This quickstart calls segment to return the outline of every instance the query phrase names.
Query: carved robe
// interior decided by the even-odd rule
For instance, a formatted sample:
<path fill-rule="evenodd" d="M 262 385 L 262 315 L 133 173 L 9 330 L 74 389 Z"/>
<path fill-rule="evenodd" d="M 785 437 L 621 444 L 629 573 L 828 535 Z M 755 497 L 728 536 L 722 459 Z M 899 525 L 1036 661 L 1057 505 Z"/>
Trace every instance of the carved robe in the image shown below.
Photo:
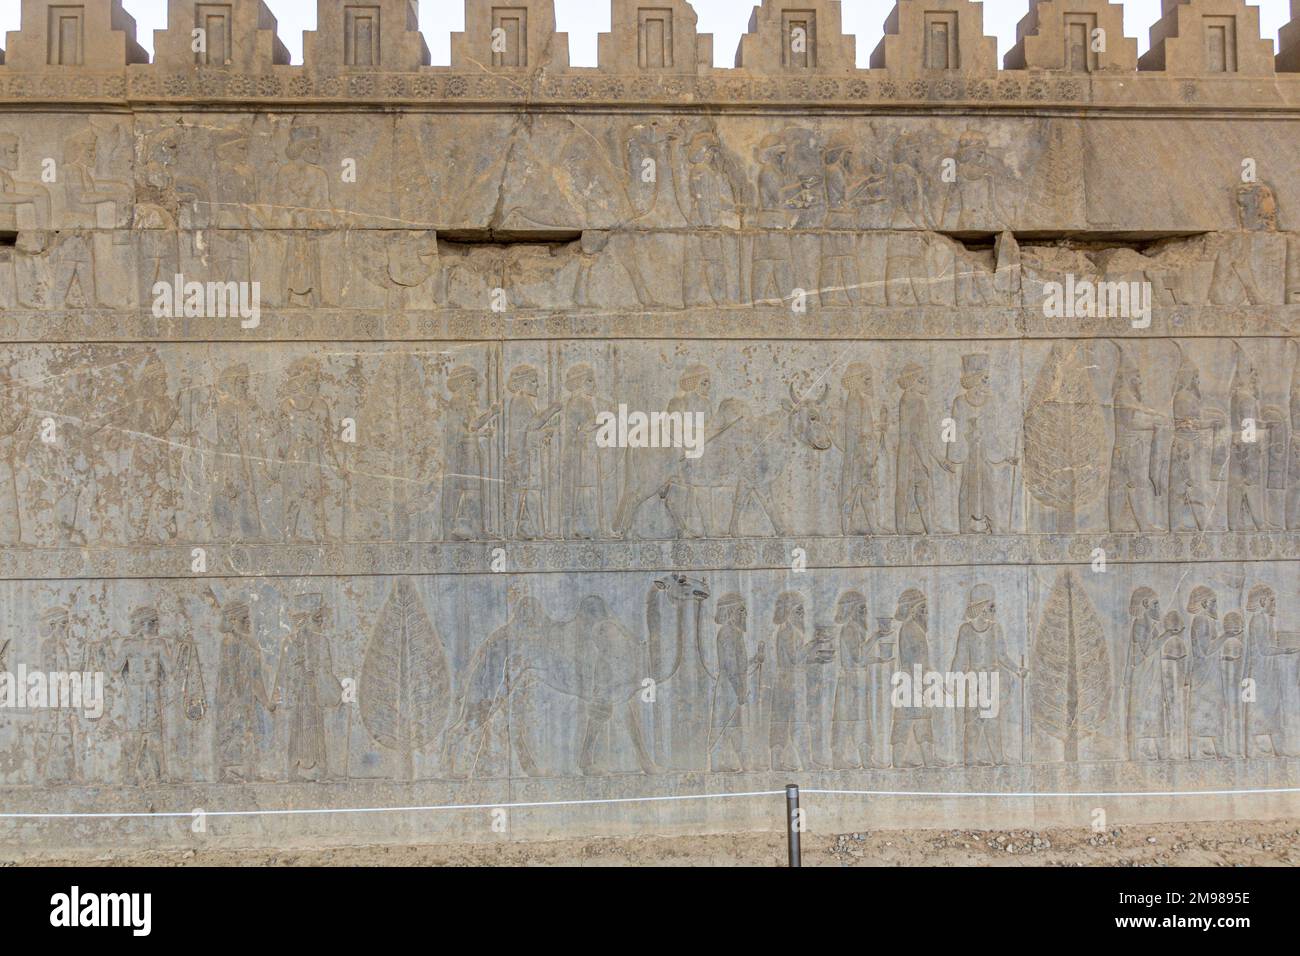
<path fill-rule="evenodd" d="M 325 728 L 325 709 L 341 702 L 341 688 L 333 673 L 332 657 L 326 636 L 309 627 L 303 627 L 282 643 L 273 698 L 279 702 L 288 727 L 288 767 L 291 778 L 299 770 L 321 769 L 322 774 L 328 774 Z"/>
<path fill-rule="evenodd" d="M 930 468 L 931 461 L 935 456 L 932 435 L 935 423 L 930 414 L 924 395 L 914 389 L 904 390 L 899 403 L 899 430 L 895 498 L 895 526 L 897 534 L 932 533 L 935 529 L 932 517 L 933 484 Z"/>
<path fill-rule="evenodd" d="M 1157 741 L 1157 754 L 1168 737 L 1162 683 L 1162 650 L 1157 624 L 1144 613 L 1132 623 L 1129 651 L 1129 683 L 1127 693 L 1129 760 L 1142 759 L 1140 744 L 1144 739 Z"/>
<path fill-rule="evenodd" d="M 1189 720 L 1194 754 L 1197 738 L 1213 738 L 1217 752 L 1222 753 L 1225 735 L 1225 717 L 1228 712 L 1227 689 L 1223 686 L 1220 650 L 1223 638 L 1218 637 L 1214 620 L 1204 613 L 1193 616 L 1190 628 L 1191 666 L 1189 678 L 1191 702 Z"/>

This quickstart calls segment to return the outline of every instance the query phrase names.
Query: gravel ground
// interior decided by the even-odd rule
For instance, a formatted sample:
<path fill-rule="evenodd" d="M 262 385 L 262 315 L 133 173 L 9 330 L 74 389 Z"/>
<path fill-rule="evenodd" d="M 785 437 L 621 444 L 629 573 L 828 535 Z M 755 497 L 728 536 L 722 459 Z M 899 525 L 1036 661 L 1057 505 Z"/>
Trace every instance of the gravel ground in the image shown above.
<path fill-rule="evenodd" d="M 947 830 L 897 830 L 836 834 L 803 834 L 803 863 L 808 866 L 1283 866 L 1300 864 L 1300 821 L 1171 824 L 1114 828 L 1098 833 L 1086 828 L 995 831 Z M 783 833 L 746 833 L 686 837 L 589 838 L 547 842 L 402 846 L 378 845 L 286 850 L 197 849 L 63 855 L 57 858 L 31 858 L 0 851 L 4 865 L 305 866 L 784 866 L 787 857 Z"/>

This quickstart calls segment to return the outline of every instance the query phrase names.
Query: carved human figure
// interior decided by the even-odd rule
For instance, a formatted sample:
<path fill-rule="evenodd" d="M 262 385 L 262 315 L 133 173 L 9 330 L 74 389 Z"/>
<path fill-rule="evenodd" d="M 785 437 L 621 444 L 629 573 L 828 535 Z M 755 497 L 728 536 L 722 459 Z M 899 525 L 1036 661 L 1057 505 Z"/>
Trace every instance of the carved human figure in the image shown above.
<path fill-rule="evenodd" d="M 705 434 L 714 433 L 722 426 L 717 422 L 711 400 L 712 374 L 707 366 L 696 363 L 687 367 L 679 377 L 676 394 L 668 401 L 667 412 L 681 414 L 684 421 L 700 421 L 704 423 Z M 663 495 L 664 504 L 680 534 L 685 537 L 706 536 L 709 532 L 711 512 L 711 489 L 685 481 L 672 481 Z M 675 449 L 665 449 L 659 453 L 665 457 L 677 458 L 681 453 Z"/>
<path fill-rule="evenodd" d="M 1241 689 L 1242 672 L 1245 650 L 1245 620 L 1240 611 L 1230 611 L 1223 616 L 1223 640 L 1220 647 L 1220 668 L 1226 703 L 1224 750 L 1228 756 L 1243 756 L 1245 752 L 1244 727 L 1243 721 L 1244 713 Z"/>
<path fill-rule="evenodd" d="M 1165 714 L 1162 686 L 1162 644 L 1160 640 L 1161 613 L 1158 595 L 1151 588 L 1143 586 L 1133 590 L 1129 603 L 1131 623 L 1124 675 L 1126 694 L 1125 716 L 1127 753 L 1130 760 L 1164 759 L 1169 732 Z"/>
<path fill-rule="evenodd" d="M 832 722 L 832 744 L 833 766 L 837 769 L 870 769 L 874 764 L 872 758 L 872 726 L 870 665 L 884 662 L 888 659 L 878 655 L 879 634 L 871 635 L 866 599 L 858 589 L 841 592 L 836 606 L 835 623 L 839 626 L 838 641 L 838 678 L 836 682 Z"/>
<path fill-rule="evenodd" d="M 1236 344 L 1237 358 L 1230 390 L 1230 421 L 1231 439 L 1228 474 L 1228 529 L 1234 531 L 1268 531 L 1265 490 L 1266 449 L 1265 430 L 1261 406 L 1258 373 L 1240 346 Z"/>
<path fill-rule="evenodd" d="M 56 701 L 50 700 L 49 705 L 38 714 L 36 757 L 37 776 L 40 783 L 59 784 L 78 782 L 81 777 L 78 756 L 77 714 L 75 710 L 55 705 Z M 53 607 L 44 612 L 38 622 L 41 669 L 46 675 L 56 673 L 69 674 L 74 671 L 70 647 L 70 618 L 66 607 Z"/>
<path fill-rule="evenodd" d="M 678 207 L 691 229 L 684 245 L 683 272 L 683 299 L 686 306 L 713 305 L 720 306 L 734 301 L 731 277 L 735 270 L 737 238 L 734 231 L 739 227 L 744 188 L 715 133 L 707 129 L 692 136 L 685 148 L 685 175 L 674 173 L 673 179 Z M 677 137 L 668 139 L 674 171 L 682 166 Z"/>
<path fill-rule="evenodd" d="M 1182 614 L 1176 609 L 1171 609 L 1164 616 L 1162 629 L 1156 640 L 1160 648 L 1162 700 L 1166 736 L 1161 753 L 1166 757 L 1186 758 L 1190 752 L 1192 715 L 1191 688 L 1192 669 L 1195 663 L 1186 633 L 1187 629 Z"/>
<path fill-rule="evenodd" d="M 1005 226 L 1010 222 L 1002 190 L 1016 178 L 997 153 L 990 150 L 987 135 L 977 130 L 966 130 L 959 136 L 956 154 L 956 177 L 945 213 L 945 220 L 955 229 L 992 229 Z"/>
<path fill-rule="evenodd" d="M 822 153 L 826 199 L 826 214 L 820 241 L 820 260 L 818 283 L 820 302 L 823 306 L 854 305 L 863 299 L 857 247 L 858 206 L 870 198 L 863 195 L 870 187 L 854 163 L 854 137 L 846 131 L 839 131 L 830 138 Z"/>
<path fill-rule="evenodd" d="M 295 596 L 290 616 L 291 626 L 280 646 L 276 676 L 271 696 L 276 704 L 277 713 L 283 713 L 288 729 L 287 773 L 290 780 L 309 779 L 326 779 L 330 777 L 325 730 L 327 714 L 342 703 L 342 686 L 334 675 L 332 657 L 327 633 L 327 612 L 320 592 Z"/>
<path fill-rule="evenodd" d="M 842 380 L 845 395 L 838 422 L 837 440 L 842 456 L 838 495 L 841 534 L 847 535 L 875 535 L 885 531 L 878 518 L 877 503 L 880 487 L 881 457 L 884 453 L 888 413 L 883 403 L 877 412 L 873 412 L 873 375 L 869 364 L 854 362 L 846 367 Z"/>
<path fill-rule="evenodd" d="M 123 752 L 125 780 L 138 784 L 155 783 L 170 779 L 165 756 L 169 734 L 179 732 L 182 728 L 168 728 L 166 716 L 172 696 L 178 690 L 183 695 L 200 680 L 189 670 L 200 667 L 196 655 L 180 653 L 178 644 L 160 635 L 160 616 L 155 606 L 141 606 L 132 611 L 130 634 L 123 641 L 112 667 L 112 674 L 123 678 L 126 704 L 125 739 Z M 201 710 L 186 709 L 186 717 L 192 721 L 202 718 Z"/>
<path fill-rule="evenodd" d="M 1267 271 L 1268 251 L 1272 249 L 1285 253 L 1285 239 L 1275 235 L 1278 228 L 1278 208 L 1275 194 L 1269 184 L 1258 182 L 1237 184 L 1234 194 L 1240 232 L 1218 233 L 1218 250 L 1214 261 L 1209 296 L 1212 304 L 1232 306 L 1281 302 L 1280 297 L 1270 293 L 1270 286 L 1283 286 Z"/>
<path fill-rule="evenodd" d="M 26 206 L 32 213 L 35 221 L 28 225 L 47 229 L 51 224 L 51 206 L 49 192 L 43 185 L 23 182 L 14 177 L 19 168 L 20 156 L 19 136 L 11 134 L 0 134 L 0 232 L 17 232 L 19 228 L 19 211 Z"/>
<path fill-rule="evenodd" d="M 485 410 L 480 404 L 481 379 L 477 369 L 463 365 L 452 369 L 447 378 L 448 396 L 440 400 L 443 442 L 442 505 L 443 536 L 445 540 L 479 540 L 485 536 L 488 498 L 484 484 L 492 477 L 487 472 L 484 444 L 496 432 L 498 408 L 492 407 Z"/>
<path fill-rule="evenodd" d="M 1282 756 L 1286 754 L 1284 696 L 1286 692 L 1283 663 L 1288 655 L 1300 653 L 1300 644 L 1284 646 L 1279 643 L 1276 630 L 1276 594 L 1270 586 L 1258 583 L 1248 591 L 1246 611 L 1249 616 L 1243 669 L 1244 679 L 1250 682 L 1253 695 L 1244 697 L 1244 709 L 1247 755 Z M 1289 673 L 1296 674 L 1293 666 Z"/>
<path fill-rule="evenodd" d="M 263 469 L 253 467 L 263 455 L 256 437 L 260 425 L 257 407 L 250 395 L 250 372 L 247 364 L 240 362 L 228 366 L 221 371 L 214 394 L 211 471 L 213 528 L 223 541 L 256 541 L 263 535 L 260 484 Z"/>
<path fill-rule="evenodd" d="M 1189 638 L 1191 659 L 1188 677 L 1190 706 L 1189 715 L 1190 758 L 1212 758 L 1223 756 L 1229 689 L 1224 687 L 1221 661 L 1224 636 L 1218 633 L 1217 597 L 1209 587 L 1199 584 L 1191 590 L 1186 610 L 1191 620 Z"/>
<path fill-rule="evenodd" d="M 284 213 L 280 218 L 289 229 L 294 230 L 287 239 L 281 277 L 282 303 L 286 306 L 316 307 L 322 303 L 322 278 L 320 249 L 316 237 L 305 231 L 326 226 L 330 204 L 328 178 L 321 165 L 320 128 L 313 126 L 293 127 L 285 152 L 286 162 L 279 167 L 274 183 L 273 204 Z"/>
<path fill-rule="evenodd" d="M 506 425 L 508 433 L 508 448 L 505 465 L 511 496 L 511 519 L 514 537 L 527 540 L 548 536 L 550 532 L 548 516 L 551 512 L 549 498 L 549 484 L 546 474 L 550 459 L 549 448 L 557 434 L 562 403 L 556 402 L 538 410 L 539 378 L 536 368 L 526 363 L 515 367 L 509 372 L 507 388 L 511 395 L 506 407 Z"/>
<path fill-rule="evenodd" d="M 179 503 L 179 455 L 169 437 L 180 417 L 180 397 L 168 391 L 167 370 L 157 352 L 151 349 L 143 366 L 133 382 L 119 418 L 114 424 L 128 435 L 126 472 L 128 495 L 125 505 L 129 542 L 161 542 L 174 538 L 178 534 L 177 511 Z"/>
<path fill-rule="evenodd" d="M 806 674 L 809 663 L 817 648 L 816 640 L 805 640 L 806 614 L 806 598 L 797 592 L 787 591 L 777 596 L 772 622 L 776 629 L 773 638 L 773 671 L 770 702 L 769 744 L 772 770 L 797 770 L 805 767 L 804 755 L 810 754 L 812 749 L 809 737 L 806 691 Z"/>
<path fill-rule="evenodd" d="M 1293 368 L 1289 391 L 1290 445 L 1290 454 L 1288 462 L 1287 489 L 1285 501 L 1286 527 L 1290 530 L 1300 530 L 1300 340 L 1291 340 L 1296 356 L 1296 361 Z"/>
<path fill-rule="evenodd" d="M 192 211 L 199 205 L 208 206 L 208 190 L 202 183 L 177 175 L 182 138 L 179 129 L 166 127 L 154 133 L 145 135 L 142 149 L 143 161 L 136 170 L 136 190 L 133 227 L 137 230 L 140 255 L 144 267 L 143 286 L 150 290 L 157 281 L 171 282 L 174 275 L 184 271 L 181 227 L 194 227 Z"/>
<path fill-rule="evenodd" d="M 1176 373 L 1172 403 L 1173 436 L 1171 442 L 1167 489 L 1170 531 L 1205 530 L 1209 509 L 1213 503 L 1209 498 L 1206 480 L 1206 441 L 1203 433 L 1216 431 L 1222 424 L 1203 411 L 1199 369 L 1180 348 L 1180 365 Z"/>
<path fill-rule="evenodd" d="M 24 394 L 25 389 L 17 374 L 17 359 L 13 359 L 0 375 L 0 545 L 22 544 L 23 540 L 23 502 L 19 489 L 19 475 L 32 467 L 32 462 L 26 458 L 24 449 L 29 433 L 25 431 L 30 419 Z"/>
<path fill-rule="evenodd" d="M 755 157 L 760 167 L 757 177 L 757 209 L 755 219 L 759 231 L 752 237 L 751 298 L 752 303 L 780 303 L 793 295 L 793 245 L 788 230 L 793 223 L 792 208 L 796 205 L 803 186 L 788 168 L 787 145 L 778 134 L 767 134 L 755 148 Z"/>
<path fill-rule="evenodd" d="M 19 233 L 14 244 L 13 257 L 14 281 L 13 304 L 20 308 L 42 310 L 52 306 L 53 273 L 52 248 L 54 244 L 53 233 L 47 230 L 27 230 Z"/>
<path fill-rule="evenodd" d="M 957 676 L 975 674 L 977 682 L 983 675 L 993 689 L 992 675 L 999 674 L 996 690 L 999 699 L 993 704 L 995 712 L 985 713 L 978 700 L 971 700 L 968 694 L 961 716 L 963 739 L 963 763 L 967 766 L 998 766 L 1006 764 L 1004 732 L 1011 711 L 1003 704 L 1009 697 L 1013 679 L 1024 680 L 1028 670 L 1010 660 L 1006 650 L 1002 625 L 998 622 L 995 592 L 989 584 L 977 584 L 969 591 L 963 624 L 959 627 L 951 670 Z"/>
<path fill-rule="evenodd" d="M 562 533 L 565 538 L 592 538 L 601 535 L 605 525 L 602 491 L 602 464 L 595 441 L 597 424 L 594 394 L 596 383 L 594 370 L 587 363 L 578 363 L 568 368 L 564 376 L 565 398 L 561 417 L 560 490 Z"/>
<path fill-rule="evenodd" d="M 84 129 L 67 138 L 64 144 L 64 162 L 58 173 L 64 189 L 64 228 L 110 228 L 126 220 L 135 198 L 131 184 L 98 175 L 98 137 L 94 129 Z M 112 241 L 107 234 L 88 240 L 77 233 L 61 233 L 58 240 L 58 254 L 53 263 L 50 279 L 54 305 L 69 308 L 80 308 L 111 304 L 100 294 L 96 258 L 97 251 L 106 251 L 103 243 Z M 99 263 L 99 269 L 108 269 L 118 263 Z"/>
<path fill-rule="evenodd" d="M 994 459 L 992 431 L 996 415 L 985 408 L 991 395 L 987 353 L 962 355 L 961 393 L 953 399 L 952 416 L 955 426 L 955 440 L 946 444 L 946 460 L 960 468 L 960 481 L 958 493 L 957 533 L 1001 533 L 1008 530 L 997 515 L 994 487 L 993 468 L 997 466 L 1017 466 L 1018 458 L 1012 455 Z"/>
<path fill-rule="evenodd" d="M 907 675 L 910 680 L 918 669 L 923 675 L 931 670 L 928 643 L 928 609 L 926 596 L 917 588 L 908 588 L 900 595 L 894 617 L 899 626 L 898 635 L 897 673 Z M 890 742 L 893 753 L 893 767 L 897 769 L 920 766 L 931 767 L 939 765 L 934 750 L 931 710 L 924 706 L 914 706 L 910 704 L 894 707 Z M 919 763 L 911 755 L 915 751 L 919 757 Z"/>
<path fill-rule="evenodd" d="M 330 410 L 321 392 L 322 370 L 319 361 L 313 357 L 303 357 L 290 364 L 278 391 L 279 410 L 275 460 L 267 464 L 273 479 L 278 480 L 282 504 L 283 534 L 290 541 L 323 541 L 328 535 L 328 508 L 332 479 L 343 472 L 336 454 Z"/>
<path fill-rule="evenodd" d="M 258 704 L 270 714 L 276 708 L 265 686 L 261 651 L 252 630 L 250 607 L 247 601 L 235 599 L 222 608 L 219 628 L 221 637 L 215 717 L 215 747 L 218 779 L 222 782 L 246 782 L 258 778 Z"/>
<path fill-rule="evenodd" d="M 935 464 L 951 474 L 956 468 L 939 451 L 940 432 L 930 412 L 928 401 L 929 376 L 917 363 L 907 363 L 896 381 L 901 391 L 898 414 L 899 430 L 896 470 L 895 499 L 895 529 L 898 534 L 931 534 L 937 531 L 933 518 L 933 481 L 930 469 Z"/>
<path fill-rule="evenodd" d="M 710 769 L 714 772 L 732 772 L 751 769 L 748 742 L 757 722 L 756 713 L 760 704 L 761 670 L 764 659 L 764 647 L 761 643 L 752 658 L 747 651 L 746 635 L 748 611 L 743 596 L 733 592 L 721 597 L 715 610 L 714 620 L 718 627 L 716 646 L 718 669 L 712 692 L 709 736 L 710 748 L 709 755 Z"/>
<path fill-rule="evenodd" d="M 250 132 L 241 126 L 217 131 L 214 152 L 216 161 L 211 218 L 218 230 L 247 230 L 256 226 L 260 218 L 256 213 L 259 195 L 257 171 L 249 160 Z"/>
<path fill-rule="evenodd" d="M 1113 532 L 1148 531 L 1155 528 L 1149 510 L 1148 490 L 1158 497 L 1164 491 L 1157 465 L 1160 418 L 1143 404 L 1141 372 L 1121 346 L 1119 364 L 1112 387 L 1113 425 L 1114 436 L 1109 474 L 1108 497 L 1109 530 Z"/>

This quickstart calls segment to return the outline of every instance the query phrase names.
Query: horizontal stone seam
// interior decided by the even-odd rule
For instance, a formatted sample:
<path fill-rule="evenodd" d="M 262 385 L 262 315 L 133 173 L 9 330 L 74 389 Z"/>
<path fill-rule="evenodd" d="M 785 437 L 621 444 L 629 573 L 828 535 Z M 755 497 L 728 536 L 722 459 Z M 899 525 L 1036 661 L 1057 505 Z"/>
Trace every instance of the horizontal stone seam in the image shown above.
<path fill-rule="evenodd" d="M 756 565 L 724 568 L 718 567 L 702 568 L 688 563 L 659 565 L 643 568 L 597 568 L 577 566 L 557 569 L 521 569 L 498 572 L 482 569 L 432 571 L 252 572 L 245 573 L 211 572 L 203 574 L 160 575 L 156 574 L 19 577 L 0 576 L 0 581 L 34 583 L 65 582 L 246 580 L 250 579 L 383 578 L 431 578 L 452 576 L 513 577 L 524 575 L 625 574 L 642 575 L 687 570 L 703 573 L 763 573 L 802 574 L 814 571 L 899 571 L 950 568 L 1025 569 L 1090 567 L 1091 561 L 1083 559 L 1076 561 L 1011 562 L 976 562 L 872 565 L 856 564 L 808 564 L 804 572 L 793 572 L 788 565 Z M 1107 568 L 1155 566 L 1181 567 L 1193 565 L 1245 565 L 1250 564 L 1283 565 L 1300 564 L 1300 559 L 1246 557 L 1242 558 L 1199 558 L 1168 560 L 1107 559 Z"/>

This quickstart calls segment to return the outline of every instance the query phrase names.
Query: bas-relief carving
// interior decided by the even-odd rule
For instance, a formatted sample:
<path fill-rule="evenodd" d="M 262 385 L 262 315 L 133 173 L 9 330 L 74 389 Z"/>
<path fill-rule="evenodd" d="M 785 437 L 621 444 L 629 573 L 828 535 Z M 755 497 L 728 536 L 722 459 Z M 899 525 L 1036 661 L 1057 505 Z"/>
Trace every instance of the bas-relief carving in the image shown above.
<path fill-rule="evenodd" d="M 29 636 L 8 613 L 8 658 L 106 671 L 106 708 L 97 720 L 76 711 L 13 710 L 1 741 L 5 781 L 12 785 L 145 787 L 176 782 L 259 783 L 353 779 L 436 780 L 782 770 L 942 770 L 1034 764 L 1272 759 L 1294 754 L 1299 745 L 1297 670 L 1300 639 L 1286 608 L 1295 591 L 1286 564 L 1203 565 L 1190 577 L 1175 565 L 1151 565 L 1130 574 L 1095 575 L 1075 568 L 892 570 L 865 578 L 853 572 L 722 572 L 708 580 L 683 573 L 512 577 L 257 580 L 209 583 L 46 582 L 9 584 L 7 606 L 35 610 L 41 626 Z M 996 713 L 938 706 L 920 697 L 895 702 L 893 674 L 916 670 L 998 674 Z M 344 681 L 358 685 L 356 702 L 345 699 Z"/>
<path fill-rule="evenodd" d="M 235 345 L 12 346 L 6 350 L 0 531 L 11 549 L 158 544 L 687 539 L 691 538 L 951 536 L 1097 532 L 1141 534 L 1300 531 L 1299 346 L 1295 340 L 1172 339 L 1141 342 L 1096 341 L 818 344 L 609 342 L 328 349 L 292 345 L 254 355 Z M 598 415 L 620 406 L 702 417 L 701 449 L 604 447 L 598 440 Z"/>
<path fill-rule="evenodd" d="M 1290 125 L 1215 118 L 1120 118 L 793 115 L 575 110 L 568 113 L 462 111 L 375 115 L 330 111 L 80 114 L 42 125 L 15 114 L 0 119 L 0 305 L 7 344 L 0 361 L 0 665 L 104 672 L 105 715 L 19 708 L 0 711 L 0 779 L 15 800 L 59 800 L 104 810 L 201 783 L 226 800 L 320 802 L 321 783 L 387 785 L 396 804 L 427 783 L 449 804 L 502 782 L 512 793 L 626 795 L 748 783 L 734 774 L 812 773 L 881 789 L 1147 789 L 1291 780 L 1300 743 L 1295 557 L 1300 551 L 1300 350 L 1286 305 L 1300 300 Z M 153 284 L 179 274 L 192 281 L 258 281 L 264 313 L 252 333 L 197 316 L 153 317 Z M 1155 325 L 1042 315 L 1049 281 L 1150 282 Z M 601 448 L 596 415 L 619 408 L 703 415 L 703 450 Z M 920 669 L 997 675 L 997 715 L 890 700 L 893 674 Z M 1239 153 L 1257 158 L 1260 181 L 1242 182 Z M 1168 176 L 1166 152 L 1199 160 Z"/>

